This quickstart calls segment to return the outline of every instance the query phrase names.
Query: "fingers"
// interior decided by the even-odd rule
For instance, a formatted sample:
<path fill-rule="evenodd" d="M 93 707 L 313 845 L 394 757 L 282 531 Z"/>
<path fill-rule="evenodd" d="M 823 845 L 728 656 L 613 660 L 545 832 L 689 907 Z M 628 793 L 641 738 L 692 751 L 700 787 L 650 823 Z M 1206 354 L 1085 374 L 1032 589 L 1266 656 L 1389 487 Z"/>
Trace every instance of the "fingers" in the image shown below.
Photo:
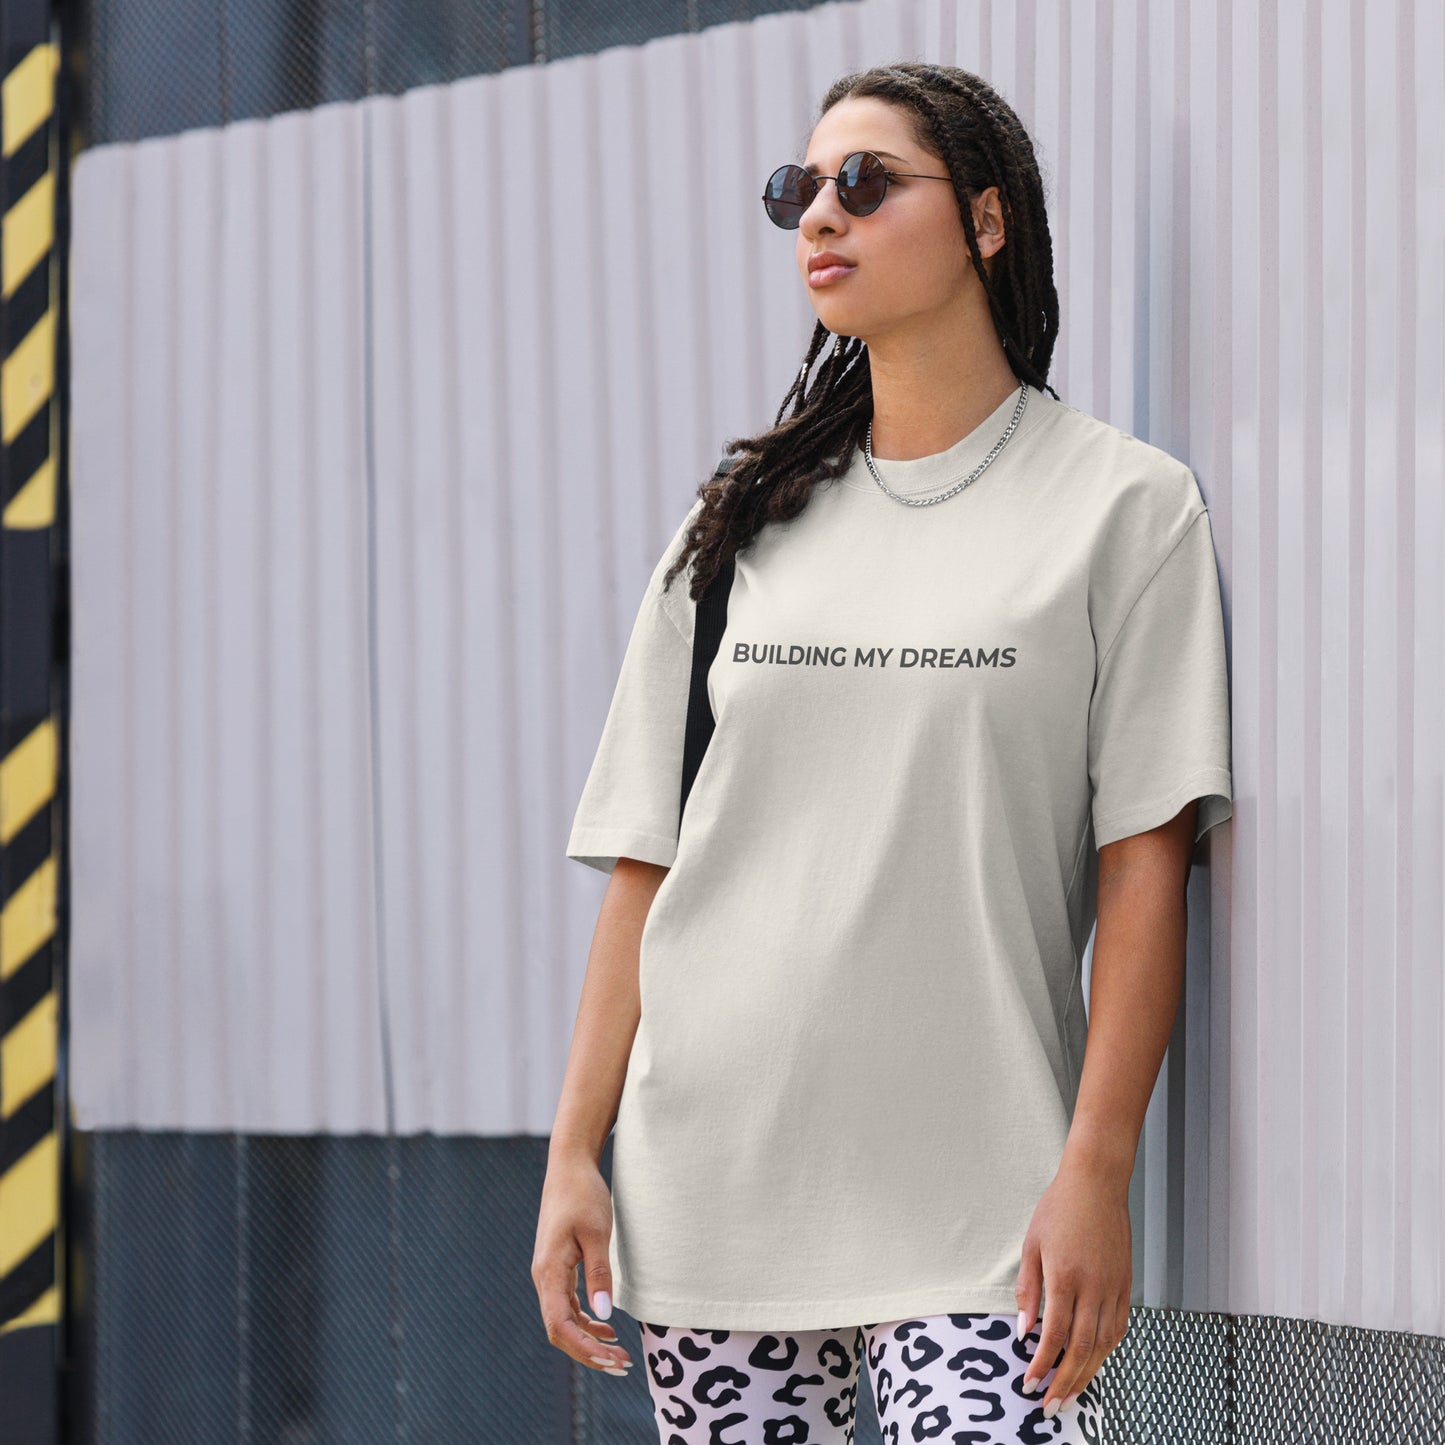
<path fill-rule="evenodd" d="M 1022 1385 L 1024 1392 L 1031 1394 L 1048 1373 L 1065 1349 L 1068 1341 L 1075 1300 L 1073 1292 L 1061 1283 L 1051 1283 L 1045 1299 L 1039 1344 L 1023 1376 Z"/>
<path fill-rule="evenodd" d="M 594 1319 L 579 1307 L 577 1311 L 579 1327 L 594 1341 L 601 1345 L 605 1352 L 606 1346 L 617 1346 L 620 1350 L 619 1338 L 614 1328 L 608 1323 Z M 625 1369 L 630 1367 L 630 1362 L 621 1365 Z"/>
<path fill-rule="evenodd" d="M 595 1319 L 579 1306 L 578 1310 L 579 1322 L 582 1328 L 599 1340 L 605 1343 L 617 1343 L 618 1339 L 615 1329 L 609 1324 Z"/>
<path fill-rule="evenodd" d="M 1075 1397 L 1088 1387 L 1103 1362 L 1121 1342 L 1127 1328 L 1129 1312 L 1129 1301 L 1126 1294 L 1101 1307 L 1099 1318 L 1099 1332 L 1094 1352 L 1087 1366 L 1083 1369 L 1070 1390 L 1070 1396 Z"/>
<path fill-rule="evenodd" d="M 575 1266 L 556 1265 L 543 1270 L 540 1278 L 534 1275 L 548 1341 L 579 1363 L 617 1375 L 625 1375 L 633 1362 L 612 1331 L 610 1342 L 602 1335 L 609 1327 L 584 1315 L 577 1300 Z"/>
<path fill-rule="evenodd" d="M 1067 1402 L 1071 1402 L 1087 1383 L 1102 1356 L 1100 1347 L 1104 1340 L 1102 1316 L 1106 1308 L 1112 1323 L 1112 1305 L 1105 1306 L 1085 1298 L 1076 1300 L 1067 1348 L 1042 1402 L 1046 1417 L 1051 1417 Z"/>
<path fill-rule="evenodd" d="M 1043 1279 L 1040 1251 L 1029 1234 L 1024 1241 L 1021 1264 L 1016 1283 L 1016 1301 L 1020 1314 L 1016 1334 L 1016 1340 L 1022 1340 L 1037 1319 Z"/>
<path fill-rule="evenodd" d="M 594 1235 L 582 1234 L 584 1294 L 601 1315 L 610 1317 L 612 1283 L 607 1234 L 599 1233 Z M 620 1357 L 621 1369 L 626 1370 L 633 1364 L 621 1347 L 611 1326 L 590 1318 L 577 1303 L 577 1294 L 574 1288 L 568 1293 L 576 1309 L 580 1325 L 599 1345 L 610 1332 L 610 1343 Z M 609 1346 L 601 1345 L 610 1354 Z M 620 1363 L 613 1359 L 614 1368 Z"/>

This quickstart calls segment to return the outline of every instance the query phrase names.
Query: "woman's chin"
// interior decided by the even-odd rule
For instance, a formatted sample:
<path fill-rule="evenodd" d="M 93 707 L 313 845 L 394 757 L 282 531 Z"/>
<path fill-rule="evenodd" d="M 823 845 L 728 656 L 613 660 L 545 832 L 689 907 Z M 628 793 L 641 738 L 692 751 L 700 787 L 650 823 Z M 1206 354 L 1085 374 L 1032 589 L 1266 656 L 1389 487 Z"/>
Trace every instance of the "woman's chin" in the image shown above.
<path fill-rule="evenodd" d="M 848 338 L 859 335 L 858 327 L 861 323 L 857 315 L 856 310 L 841 306 L 832 306 L 824 304 L 813 308 L 818 319 L 827 330 L 837 336 Z"/>

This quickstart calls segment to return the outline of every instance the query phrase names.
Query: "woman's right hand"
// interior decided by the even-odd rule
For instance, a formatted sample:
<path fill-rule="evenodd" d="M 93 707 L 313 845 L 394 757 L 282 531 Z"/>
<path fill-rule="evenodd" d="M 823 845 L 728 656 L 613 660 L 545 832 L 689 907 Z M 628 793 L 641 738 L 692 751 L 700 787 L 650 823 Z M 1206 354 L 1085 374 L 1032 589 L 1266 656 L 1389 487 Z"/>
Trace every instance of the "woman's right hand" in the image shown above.
<path fill-rule="evenodd" d="M 610 1326 L 582 1311 L 577 1296 L 577 1264 L 584 1264 L 583 1278 L 590 1300 L 605 1291 L 609 1301 L 603 1313 L 610 1314 L 611 1278 L 609 1252 L 612 1217 L 611 1196 L 597 1163 L 583 1154 L 549 1156 L 543 1190 L 531 1274 L 549 1341 L 563 1352 L 587 1366 L 621 1376 L 633 1363 Z"/>

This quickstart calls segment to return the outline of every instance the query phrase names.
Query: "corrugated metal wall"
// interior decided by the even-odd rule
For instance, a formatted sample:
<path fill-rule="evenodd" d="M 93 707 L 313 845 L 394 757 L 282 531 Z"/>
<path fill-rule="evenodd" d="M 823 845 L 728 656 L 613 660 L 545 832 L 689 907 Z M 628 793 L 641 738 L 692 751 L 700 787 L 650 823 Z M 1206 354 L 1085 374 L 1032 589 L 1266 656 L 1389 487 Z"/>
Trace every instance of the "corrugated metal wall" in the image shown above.
<path fill-rule="evenodd" d="M 1010 98 L 1037 139 L 1048 190 L 1064 325 L 1051 380 L 1065 400 L 1188 459 L 1210 504 L 1232 638 L 1235 810 L 1194 873 L 1188 991 L 1137 1171 L 1135 1301 L 1445 1334 L 1445 997 L 1441 983 L 1445 882 L 1442 322 L 1445 318 L 1445 15 L 1435 3 L 1317 3 L 886 3 L 864 0 L 277 119 L 86 152 L 75 172 L 73 394 L 74 741 L 72 1070 L 81 1128 L 544 1133 L 550 1128 L 602 881 L 561 853 L 646 573 L 726 438 L 766 425 L 797 367 L 813 319 L 784 240 L 756 200 L 767 172 L 804 146 L 818 95 L 839 72 L 879 61 L 927 57 L 980 70 Z"/>

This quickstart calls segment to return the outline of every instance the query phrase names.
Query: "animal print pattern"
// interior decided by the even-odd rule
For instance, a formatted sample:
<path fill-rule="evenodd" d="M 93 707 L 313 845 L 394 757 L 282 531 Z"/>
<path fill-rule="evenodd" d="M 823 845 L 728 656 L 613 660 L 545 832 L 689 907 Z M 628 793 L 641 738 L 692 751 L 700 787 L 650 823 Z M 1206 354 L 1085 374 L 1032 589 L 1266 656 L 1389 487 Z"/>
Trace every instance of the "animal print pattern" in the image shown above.
<path fill-rule="evenodd" d="M 964 1312 L 834 1329 L 793 1332 L 692 1330 L 640 1322 L 646 1369 L 661 1445 L 852 1445 L 862 1361 L 865 1349 L 882 1436 L 887 1445 L 929 1441 L 950 1445 L 1098 1445 L 1103 1439 L 1097 1375 L 1073 1404 L 1047 1419 L 1042 1412 L 1043 1389 L 1025 1395 L 1021 1379 L 1039 1344 L 1038 1326 L 1016 1341 L 1014 1316 Z M 1045 1388 L 1053 1383 L 1056 1367 L 1044 1375 Z"/>

